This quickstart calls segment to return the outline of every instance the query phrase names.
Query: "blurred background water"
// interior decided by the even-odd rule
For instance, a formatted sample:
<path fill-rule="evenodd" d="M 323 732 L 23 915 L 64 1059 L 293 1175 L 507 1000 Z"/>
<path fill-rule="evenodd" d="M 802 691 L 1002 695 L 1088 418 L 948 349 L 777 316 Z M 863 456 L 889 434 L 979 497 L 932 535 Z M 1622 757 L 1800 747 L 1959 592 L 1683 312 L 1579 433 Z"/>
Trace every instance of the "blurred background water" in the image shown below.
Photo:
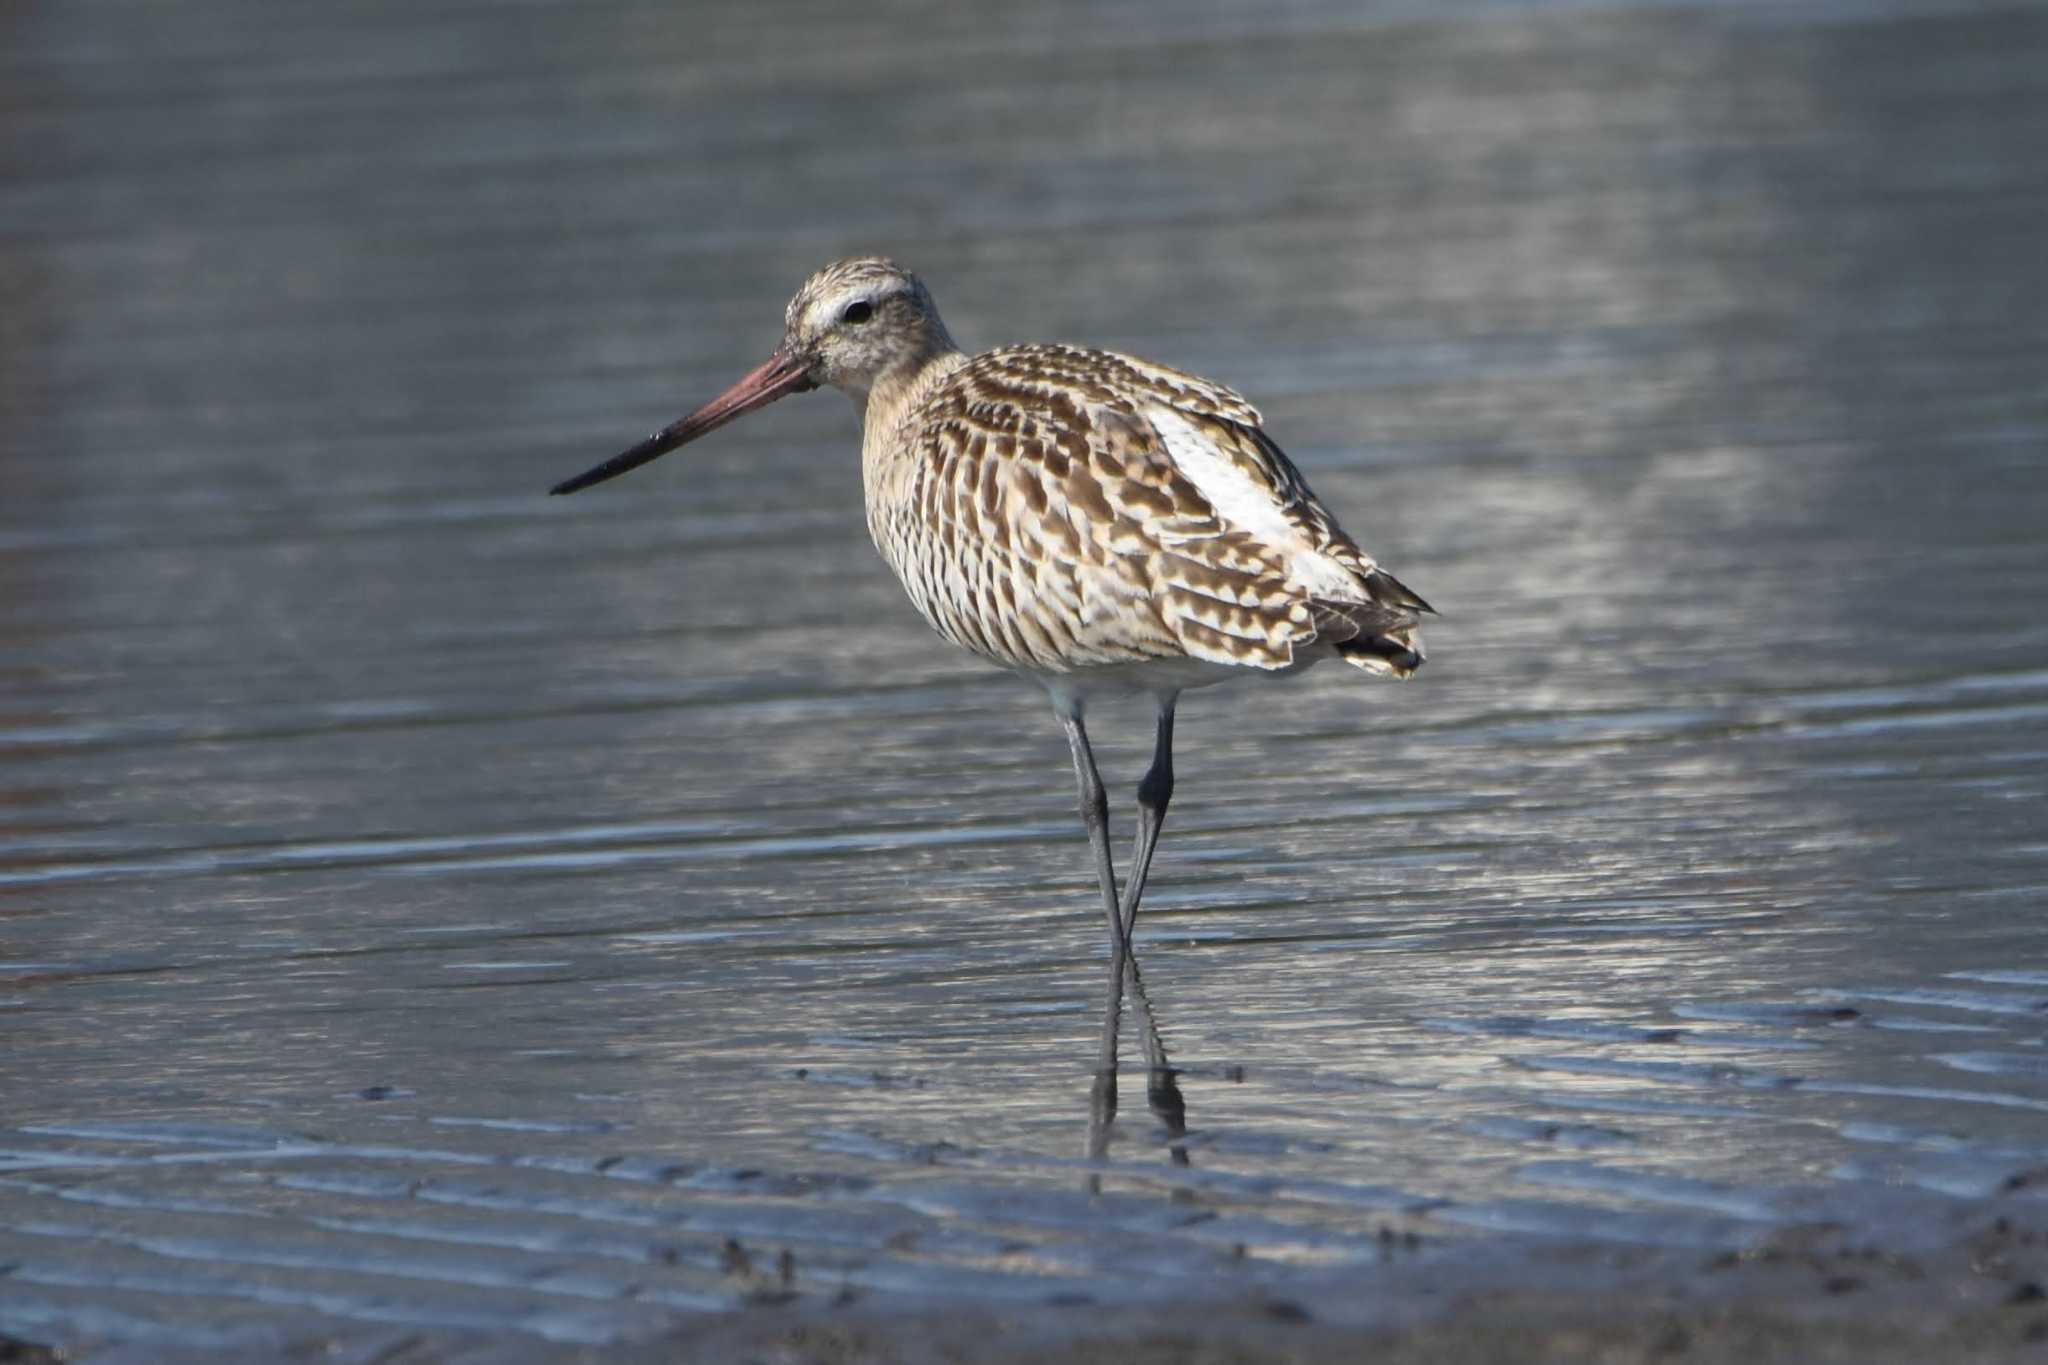
<path fill-rule="evenodd" d="M 2048 288 L 2048 14 L 1958 4 L 1189 6 L 202 4 L 9 5 L 0 15 L 0 1322 L 0 1331 L 219 1348 L 388 1324 L 595 1342 L 748 1292 L 727 1243 L 792 1250 L 795 1288 L 962 1299 L 1144 1296 L 1377 1264 L 1392 1230 L 1451 1244 L 1478 1231 L 1719 1247 L 1794 1220 L 1987 1198 L 2048 1161 L 2048 821 Z M 1160 1128 L 1129 1078 L 1103 1167 L 1083 1163 L 1105 948 L 1060 736 L 1042 697 L 932 638 L 865 539 L 852 415 L 834 394 L 785 403 L 622 483 L 564 502 L 541 491 L 689 408 L 767 354 L 789 291 L 827 258 L 882 249 L 923 273 L 964 345 L 1062 339 L 1133 351 L 1240 387 L 1360 541 L 1444 611 L 1414 684 L 1373 687 L 1348 670 L 1186 700 L 1176 802 L 1137 940 L 1189 1111 L 1184 1135 Z M 1092 726 L 1127 822 L 1151 727 L 1138 708 Z"/>

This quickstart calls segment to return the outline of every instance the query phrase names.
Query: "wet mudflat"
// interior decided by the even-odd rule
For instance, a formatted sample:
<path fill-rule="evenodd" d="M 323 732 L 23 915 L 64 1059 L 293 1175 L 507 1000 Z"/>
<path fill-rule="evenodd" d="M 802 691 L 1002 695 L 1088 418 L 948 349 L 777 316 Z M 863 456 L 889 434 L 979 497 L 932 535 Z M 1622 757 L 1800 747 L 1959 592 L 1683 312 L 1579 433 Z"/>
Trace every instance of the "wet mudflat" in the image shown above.
<path fill-rule="evenodd" d="M 2047 18 L 2022 9 L 1433 7 L 1363 21 L 1343 5 L 1184 14 L 763 5 L 710 9 L 188 5 L 11 9 L 0 31 L 0 1333 L 121 1351 L 547 1351 L 654 1335 L 754 1301 L 873 1312 L 1279 1300 L 1318 1322 L 1389 1322 L 1446 1286 L 1541 1284 L 1570 1245 L 1596 1288 L 1631 1265 L 1701 1267 L 1825 1227 L 1906 1255 L 2038 1218 L 2048 1147 L 2048 595 Z M 963 343 L 1062 338 L 1131 350 L 1235 383 L 1359 539 L 1444 611 L 1416 682 L 1374 686 L 1345 669 L 1185 700 L 1174 808 L 1137 941 L 1186 1104 L 1185 1132 L 1162 1126 L 1127 1070 L 1114 1123 L 1090 1133 L 1106 954 L 1059 735 L 1042 698 L 930 637 L 865 540 L 852 415 L 834 394 L 787 402 L 622 483 L 560 501 L 540 491 L 689 407 L 766 354 L 793 284 L 831 256 L 876 248 L 922 270 Z M 1137 708 L 1092 723 L 1109 777 L 1126 792 L 1146 761 L 1150 717 Z M 1966 1257 L 1993 1303 L 2026 1284 L 2023 1258 Z"/>

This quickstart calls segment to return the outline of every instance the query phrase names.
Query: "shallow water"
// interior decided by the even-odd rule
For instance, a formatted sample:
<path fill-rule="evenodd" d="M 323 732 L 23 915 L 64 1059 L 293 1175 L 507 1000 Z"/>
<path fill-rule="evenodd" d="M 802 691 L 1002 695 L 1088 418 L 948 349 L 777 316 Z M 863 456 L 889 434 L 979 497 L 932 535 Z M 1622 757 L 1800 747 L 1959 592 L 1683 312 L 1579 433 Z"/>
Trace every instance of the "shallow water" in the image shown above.
<path fill-rule="evenodd" d="M 1359 1269 L 1509 1233 L 1716 1248 L 1814 1218 L 1928 1228 L 1984 1199 L 2027 1199 L 2048 1153 L 2048 831 L 2047 270 L 2048 18 L 1938 7 L 1460 7 L 1359 21 L 1332 5 L 1255 23 L 1220 5 L 1166 35 L 1135 5 L 1071 23 L 873 6 L 677 10 L 211 6 L 20 9 L 0 28 L 0 1027 L 0 1332 L 242 1347 L 392 1326 L 598 1342 L 781 1287 L 785 1248 L 796 1290 L 960 1301 L 1139 1298 L 1280 1285 L 1325 1314 L 1360 1310 Z M 784 404 L 624 482 L 563 501 L 539 493 L 681 411 L 766 354 L 793 283 L 828 256 L 882 246 L 925 272 L 963 341 L 1068 338 L 1137 351 L 1236 383 L 1360 540 L 1444 611 L 1416 682 L 1375 687 L 1347 669 L 1186 699 L 1176 800 L 1137 943 L 1186 1108 L 1185 1133 L 1148 1115 L 1132 1020 L 1115 1123 L 1090 1135 L 1106 955 L 1060 737 L 1042 698 L 930 637 L 865 540 L 850 412 L 832 395 Z M 1136 709 L 1092 725 L 1121 791 L 1145 764 L 1150 718 Z"/>

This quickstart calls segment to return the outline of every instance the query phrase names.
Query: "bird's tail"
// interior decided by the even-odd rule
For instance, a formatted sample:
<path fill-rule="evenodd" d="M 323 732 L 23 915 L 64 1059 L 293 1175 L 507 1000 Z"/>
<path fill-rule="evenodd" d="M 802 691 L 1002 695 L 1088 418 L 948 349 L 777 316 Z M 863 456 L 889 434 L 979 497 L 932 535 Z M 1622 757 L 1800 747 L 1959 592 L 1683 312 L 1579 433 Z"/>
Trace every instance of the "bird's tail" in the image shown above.
<path fill-rule="evenodd" d="M 1363 578 L 1372 600 L 1368 609 L 1351 616 L 1358 633 L 1333 645 L 1340 659 L 1371 674 L 1405 679 L 1413 674 L 1426 659 L 1417 628 L 1420 614 L 1433 613 L 1433 607 L 1389 573 L 1375 568 Z"/>
<path fill-rule="evenodd" d="M 1420 638 L 1412 627 L 1381 634 L 1364 634 L 1336 644 L 1334 648 L 1343 661 L 1370 673 L 1404 679 L 1412 675 L 1426 660 Z"/>

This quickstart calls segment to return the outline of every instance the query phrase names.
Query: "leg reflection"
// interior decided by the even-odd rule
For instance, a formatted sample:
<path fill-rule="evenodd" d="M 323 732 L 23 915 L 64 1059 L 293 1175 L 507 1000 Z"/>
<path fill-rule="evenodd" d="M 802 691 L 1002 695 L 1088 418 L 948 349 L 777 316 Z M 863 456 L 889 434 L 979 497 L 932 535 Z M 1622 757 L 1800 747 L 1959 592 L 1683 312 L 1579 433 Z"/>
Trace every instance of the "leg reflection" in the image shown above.
<path fill-rule="evenodd" d="M 1156 1017 L 1133 955 L 1113 949 L 1091 1098 L 1087 1150 L 1090 1160 L 1100 1160 L 1106 1156 L 1111 1124 L 1117 1111 L 1118 1052 L 1123 1001 L 1128 993 L 1139 1024 L 1146 1069 L 1146 1094 L 1148 1107 L 1168 1132 L 1171 1160 L 1177 1165 L 1188 1165 L 1188 1154 L 1182 1139 L 1186 1131 L 1185 1103 L 1156 1021 Z M 1099 1176 L 1091 1175 L 1087 1183 L 1091 1191 L 1100 1190 Z"/>

